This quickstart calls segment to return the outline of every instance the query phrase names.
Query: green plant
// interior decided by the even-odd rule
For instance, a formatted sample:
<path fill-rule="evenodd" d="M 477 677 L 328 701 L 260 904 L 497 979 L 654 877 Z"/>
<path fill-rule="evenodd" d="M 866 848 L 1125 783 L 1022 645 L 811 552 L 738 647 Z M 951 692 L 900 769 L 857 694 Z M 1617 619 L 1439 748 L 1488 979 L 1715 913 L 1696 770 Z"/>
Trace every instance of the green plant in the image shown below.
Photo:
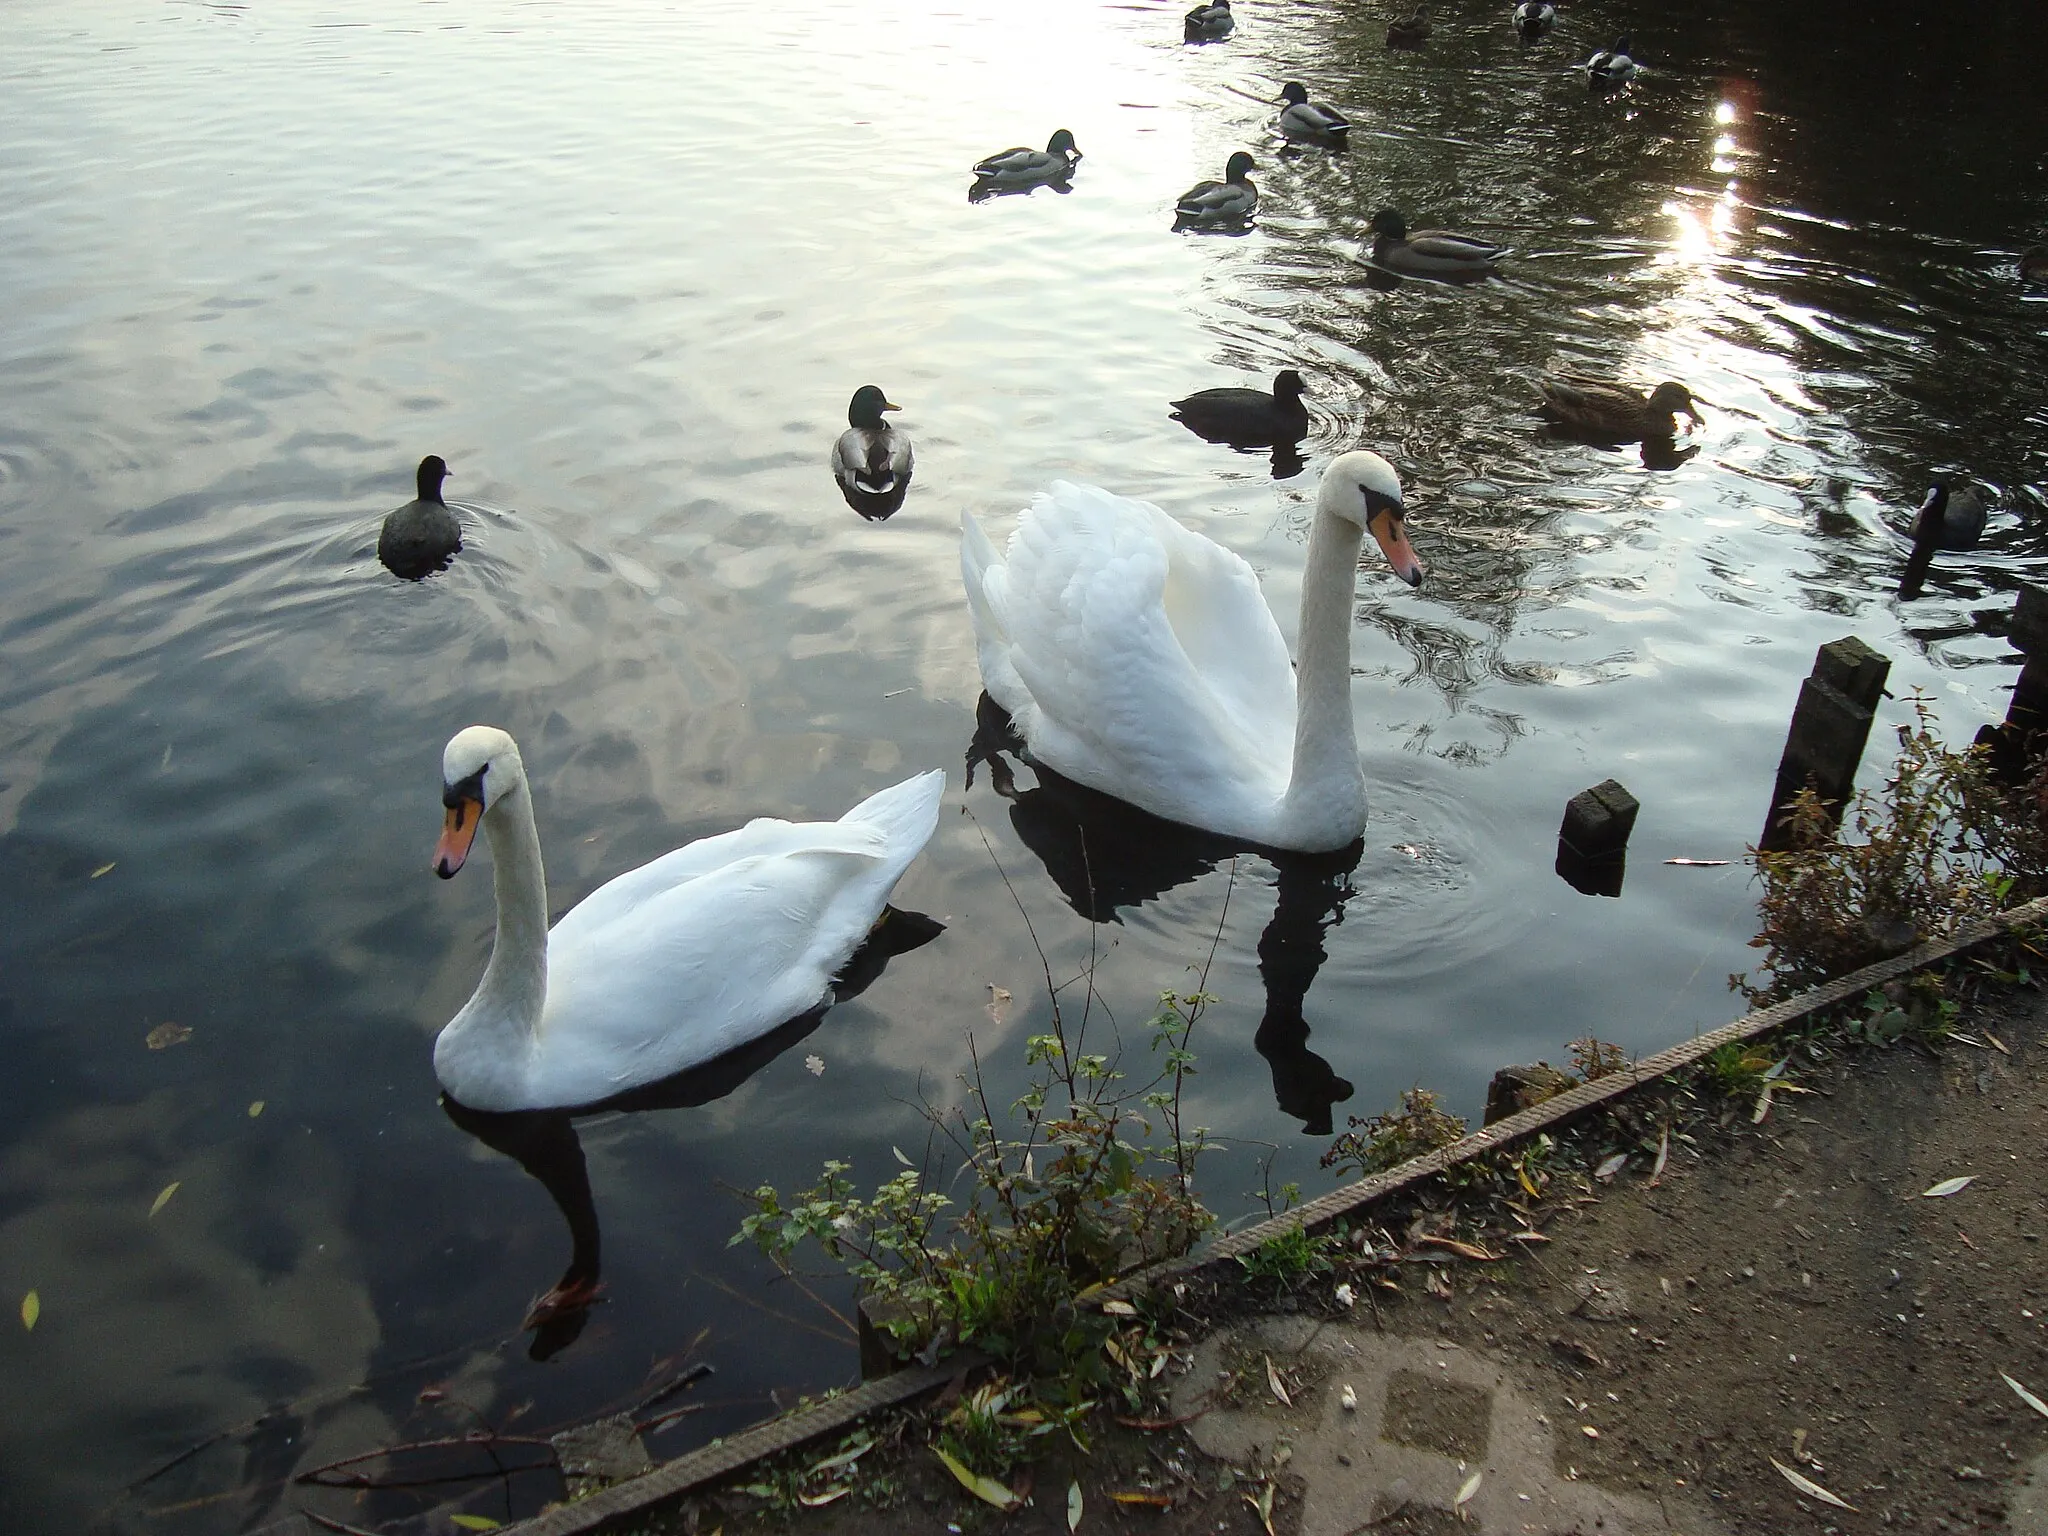
<path fill-rule="evenodd" d="M 1327 1271 L 1332 1267 L 1325 1240 L 1312 1235 L 1304 1227 L 1296 1226 L 1262 1242 L 1248 1253 L 1239 1256 L 1238 1263 L 1252 1279 L 1290 1282 L 1309 1274 Z"/>
<path fill-rule="evenodd" d="M 1958 1005 L 1945 995 L 1944 978 L 1935 972 L 1918 972 L 1874 990 L 1866 996 L 1862 1015 L 1849 1021 L 1844 1031 L 1852 1041 L 1883 1048 L 1907 1038 L 1933 1043 L 1953 1033 L 1959 1012 Z"/>
<path fill-rule="evenodd" d="M 1800 792 L 1786 812 L 1786 848 L 1750 853 L 1763 887 L 1757 947 L 1764 949 L 1770 984 L 1754 985 L 1743 975 L 1730 982 L 1753 1001 L 1770 1002 L 2037 895 L 2048 886 L 2048 828 L 2042 815 L 2048 764 L 2019 786 L 1999 782 L 1987 749 L 1950 750 L 1934 735 L 1928 700 L 1915 695 L 1916 722 L 1898 728 L 1899 755 L 1880 790 L 1856 795 L 1848 821 L 1851 836 L 1839 836 L 1829 810 L 1810 789 Z"/>
<path fill-rule="evenodd" d="M 1704 1063 L 1709 1081 L 1723 1096 L 1752 1100 L 1761 1094 L 1775 1061 L 1770 1053 L 1753 1043 L 1734 1041 L 1722 1045 L 1707 1056 Z"/>
<path fill-rule="evenodd" d="M 1589 1035 L 1569 1042 L 1567 1047 L 1573 1063 L 1575 1073 L 1582 1081 L 1591 1082 L 1626 1069 L 1629 1064 L 1628 1056 L 1621 1046 Z"/>
<path fill-rule="evenodd" d="M 1107 1056 L 1071 1049 L 1056 989 L 1052 987 L 1054 1030 L 1026 1042 L 1030 1086 L 1011 1108 L 1011 1134 L 991 1109 L 978 1058 L 967 1082 L 967 1107 L 924 1107 L 936 1139 L 953 1149 L 969 1189 L 958 1203 L 942 1193 L 945 1166 L 908 1167 L 861 1199 L 841 1162 L 827 1162 L 819 1183 L 787 1200 L 765 1184 L 746 1197 L 754 1207 L 732 1241 L 751 1241 L 784 1268 L 802 1243 L 812 1240 L 854 1277 L 874 1303 L 870 1310 L 904 1354 L 948 1340 L 969 1341 L 1033 1374 L 1061 1378 L 1063 1399 L 1074 1402 L 1102 1380 L 1111 1321 L 1083 1302 L 1086 1293 L 1134 1267 L 1185 1252 L 1213 1220 L 1194 1193 L 1194 1172 L 1208 1133 L 1181 1127 L 1181 1098 L 1196 1061 L 1189 1040 L 1210 995 L 1165 991 L 1147 1028 L 1157 1065 L 1149 1082 L 1133 1090 Z"/>
<path fill-rule="evenodd" d="M 1338 1135 L 1320 1160 L 1323 1167 L 1345 1165 L 1361 1176 L 1390 1169 L 1410 1158 L 1450 1146 L 1466 1135 L 1467 1122 L 1441 1109 L 1436 1094 L 1418 1086 L 1404 1091 L 1395 1110 L 1365 1118 L 1349 1117 L 1350 1129 Z"/>

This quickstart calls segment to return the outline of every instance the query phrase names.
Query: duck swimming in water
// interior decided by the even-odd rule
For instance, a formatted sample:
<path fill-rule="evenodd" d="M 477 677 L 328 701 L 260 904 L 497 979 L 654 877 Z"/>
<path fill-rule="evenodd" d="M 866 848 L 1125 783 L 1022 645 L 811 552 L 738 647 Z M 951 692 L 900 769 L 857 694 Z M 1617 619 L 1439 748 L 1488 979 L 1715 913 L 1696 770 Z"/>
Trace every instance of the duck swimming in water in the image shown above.
<path fill-rule="evenodd" d="M 1258 192 L 1248 173 L 1257 167 L 1250 153 L 1239 151 L 1230 156 L 1223 181 L 1207 180 L 1198 183 L 1177 199 L 1175 228 L 1233 228 L 1243 226 L 1257 210 Z"/>
<path fill-rule="evenodd" d="M 1507 253 L 1507 248 L 1465 234 L 1442 230 L 1409 231 L 1400 210 L 1384 207 L 1372 219 L 1374 238 L 1371 260 L 1375 266 L 1398 275 L 1452 282 L 1469 282 L 1495 275 L 1495 263 Z"/>
<path fill-rule="evenodd" d="M 1350 122 L 1344 115 L 1326 104 L 1310 102 L 1304 86 L 1297 82 L 1289 82 L 1284 86 L 1279 100 L 1285 104 L 1276 124 L 1281 133 L 1289 139 L 1319 144 L 1332 148 L 1342 148 L 1346 144 Z"/>
<path fill-rule="evenodd" d="M 1912 548 L 1897 593 L 1903 600 L 1918 597 L 1935 554 L 1942 551 L 1959 552 L 1977 548 L 1988 521 L 1988 508 L 1984 499 L 1968 485 L 1952 490 L 1947 484 L 1938 482 L 1930 487 L 1915 520 Z"/>
<path fill-rule="evenodd" d="M 428 455 L 420 461 L 416 473 L 416 499 L 389 512 L 381 528 L 377 548 L 378 559 L 390 572 L 404 579 L 417 580 L 446 568 L 453 556 L 463 548 L 459 521 L 443 500 L 442 485 L 450 471 L 440 455 Z"/>
<path fill-rule="evenodd" d="M 1184 18 L 1184 40 L 1188 42 L 1204 42 L 1221 40 L 1230 36 L 1234 30 L 1234 21 L 1229 0 L 1210 0 L 1210 3 L 1199 4 L 1187 12 Z"/>
<path fill-rule="evenodd" d="M 1661 382 L 1646 396 L 1614 381 L 1557 373 L 1540 377 L 1537 387 L 1542 398 L 1540 412 L 1559 429 L 1600 443 L 1620 443 L 1675 436 L 1675 414 L 1685 414 L 1696 428 L 1704 423 L 1696 402 L 1685 385 L 1674 381 Z"/>
<path fill-rule="evenodd" d="M 1071 176 L 1081 156 L 1072 133 L 1065 128 L 1054 131 L 1044 151 L 1023 147 L 1011 148 L 977 162 L 972 170 L 980 182 L 993 191 L 1020 189 L 1062 181 Z"/>

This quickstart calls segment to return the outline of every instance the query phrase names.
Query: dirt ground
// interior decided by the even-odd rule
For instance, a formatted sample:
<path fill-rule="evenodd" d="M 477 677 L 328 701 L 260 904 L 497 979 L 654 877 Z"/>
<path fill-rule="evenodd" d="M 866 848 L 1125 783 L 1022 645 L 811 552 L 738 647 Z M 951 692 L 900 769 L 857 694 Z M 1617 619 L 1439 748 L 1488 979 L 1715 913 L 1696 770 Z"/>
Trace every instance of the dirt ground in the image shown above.
<path fill-rule="evenodd" d="M 870 1454 L 862 1490 L 815 1511 L 726 1489 L 644 1525 L 646 1531 L 804 1532 L 806 1536 L 1065 1531 L 1069 1480 L 1082 1482 L 1085 1531 L 1263 1532 L 1248 1476 L 1276 1473 L 1275 1535 L 1594 1530 L 1601 1521 L 1553 1514 L 1530 1524 L 1415 1495 L 1405 1482 L 1375 1489 L 1333 1439 L 1318 1461 L 1316 1440 L 1360 1421 L 1329 1374 L 1330 1339 L 1347 1337 L 1481 1363 L 1519 1404 L 1548 1461 L 1542 1481 L 1592 1485 L 1608 1509 L 1683 1506 L 1690 1517 L 1641 1527 L 1756 1533 L 1811 1530 L 2048 1531 L 2048 1419 L 2021 1400 L 2001 1372 L 2048 1400 L 2048 1000 L 2022 989 L 1977 995 L 1963 1013 L 1958 1041 L 1838 1050 L 1798 1068 L 1761 1125 L 1735 1110 L 1679 1139 L 1657 1184 L 1645 1155 L 1581 1198 L 1549 1202 L 1541 1242 L 1498 1243 L 1500 1262 L 1428 1266 L 1433 1284 L 1401 1274 L 1342 1312 L 1325 1278 L 1206 1314 L 1214 1328 L 1285 1323 L 1304 1344 L 1273 1359 L 1293 1388 L 1288 1409 L 1267 1398 L 1263 1371 L 1204 1372 L 1177 1395 L 1222 1418 L 1256 1409 L 1283 1464 L 1230 1465 L 1195 1448 L 1190 1429 L 1106 1429 L 1087 1458 L 1067 1449 L 1030 1473 L 1031 1503 L 1007 1516 L 966 1496 L 934 1459 L 915 1420 L 884 1429 L 901 1443 Z M 1445 1393 L 1455 1378 L 1417 1369 L 1388 1374 L 1374 1432 L 1482 1466 L 1485 1422 Z M 1856 1508 L 1852 1514 L 1793 1488 L 1772 1458 Z M 1169 1497 L 1170 1509 L 1115 1503 L 1117 1491 Z M 1924 1192 L 1963 1175 L 1972 1181 L 1943 1198 Z"/>

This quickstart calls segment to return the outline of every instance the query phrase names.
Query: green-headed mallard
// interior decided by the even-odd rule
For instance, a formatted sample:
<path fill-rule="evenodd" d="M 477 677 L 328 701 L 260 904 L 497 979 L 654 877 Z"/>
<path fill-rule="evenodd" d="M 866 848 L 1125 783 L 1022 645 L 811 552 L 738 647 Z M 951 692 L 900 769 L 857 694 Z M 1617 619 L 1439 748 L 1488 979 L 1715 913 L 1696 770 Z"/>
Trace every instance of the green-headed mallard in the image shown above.
<path fill-rule="evenodd" d="M 1229 0 L 1209 0 L 1209 3 L 1199 4 L 1187 12 L 1184 19 L 1184 40 L 1191 42 L 1215 41 L 1227 38 L 1234 31 L 1234 21 Z"/>
<path fill-rule="evenodd" d="M 836 439 L 831 455 L 831 467 L 844 490 L 869 496 L 888 496 L 907 485 L 912 473 L 913 453 L 907 434 L 883 421 L 882 412 L 900 410 L 877 385 L 863 385 L 853 394 L 848 411 L 849 428 Z"/>
<path fill-rule="evenodd" d="M 1374 216 L 1371 227 L 1375 235 L 1371 263 L 1397 275 L 1451 281 L 1470 281 L 1493 275 L 1496 262 L 1506 253 L 1506 248 L 1465 234 L 1441 230 L 1408 231 L 1403 215 L 1396 209 L 1384 208 Z"/>
<path fill-rule="evenodd" d="M 1247 174 L 1256 167 L 1252 155 L 1239 150 L 1229 157 L 1223 181 L 1207 180 L 1198 183 L 1180 196 L 1176 203 L 1176 227 L 1220 228 L 1242 225 L 1256 212 L 1258 192 Z"/>
<path fill-rule="evenodd" d="M 1676 432 L 1674 413 L 1684 413 L 1697 428 L 1704 423 L 1696 403 L 1686 385 L 1673 381 L 1658 384 L 1646 397 L 1615 381 L 1549 373 L 1538 380 L 1542 414 L 1556 426 L 1574 434 L 1609 444 L 1672 437 Z"/>
<path fill-rule="evenodd" d="M 1549 31 L 1554 24 L 1556 17 L 1556 7 L 1548 0 L 1525 0 L 1514 9 L 1513 19 L 1518 31 L 1525 42 L 1533 42 Z"/>
<path fill-rule="evenodd" d="M 1389 48 L 1414 48 L 1426 43 L 1433 31 L 1427 4 L 1418 3 L 1412 15 L 1389 23 L 1386 32 L 1385 46 Z"/>
<path fill-rule="evenodd" d="M 416 470 L 416 499 L 389 512 L 382 526 L 377 547 L 378 560 L 396 576 L 414 581 L 444 568 L 462 548 L 460 523 L 444 501 L 441 486 L 449 473 L 445 460 L 436 454 L 422 458 Z"/>
<path fill-rule="evenodd" d="M 1025 188 L 1064 180 L 1071 175 L 1081 156 L 1071 132 L 1063 128 L 1054 132 L 1044 151 L 1023 147 L 1010 148 L 975 163 L 974 173 L 983 183 L 994 189 Z"/>
<path fill-rule="evenodd" d="M 1612 89 L 1628 83 L 1640 73 L 1641 65 L 1629 55 L 1632 42 L 1630 35 L 1624 34 L 1617 38 L 1612 48 L 1595 52 L 1586 63 L 1590 86 L 1595 89 Z"/>
<path fill-rule="evenodd" d="M 1278 120 L 1279 131 L 1287 138 L 1341 148 L 1347 141 L 1350 122 L 1344 115 L 1326 104 L 1310 102 L 1305 87 L 1297 82 L 1289 82 L 1283 88 L 1280 101 L 1285 104 Z"/>

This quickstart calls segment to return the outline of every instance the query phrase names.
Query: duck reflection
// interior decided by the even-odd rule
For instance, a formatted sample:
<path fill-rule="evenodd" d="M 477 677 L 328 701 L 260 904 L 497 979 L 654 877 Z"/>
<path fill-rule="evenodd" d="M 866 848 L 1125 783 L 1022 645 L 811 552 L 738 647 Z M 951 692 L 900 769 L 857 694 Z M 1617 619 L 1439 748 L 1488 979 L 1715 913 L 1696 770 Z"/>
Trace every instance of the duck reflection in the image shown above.
<path fill-rule="evenodd" d="M 1006 755 L 1022 757 L 1022 747 L 1005 712 L 984 692 L 977 705 L 977 728 L 967 756 L 969 788 L 976 765 L 986 765 L 993 789 L 1010 803 L 1010 820 L 1021 841 L 1036 855 L 1075 912 L 1094 923 L 1115 922 L 1120 908 L 1139 906 L 1213 870 L 1244 850 L 1247 845 L 1158 818 L 1033 763 L 1036 786 L 1021 791 Z M 1256 948 L 1267 1001 L 1253 1044 L 1271 1070 L 1276 1103 L 1283 1112 L 1301 1120 L 1305 1134 L 1330 1135 L 1333 1105 L 1350 1099 L 1354 1087 L 1310 1048 L 1304 1001 L 1327 955 L 1324 935 L 1341 917 L 1353 890 L 1349 877 L 1363 851 L 1362 841 L 1325 855 L 1256 850 L 1276 868 L 1276 905 Z"/>
<path fill-rule="evenodd" d="M 491 1113 L 469 1109 L 443 1094 L 439 1104 L 454 1125 L 516 1162 L 546 1190 L 568 1226 L 571 1257 L 559 1280 L 530 1306 L 521 1327 L 533 1333 L 528 1356 L 545 1362 L 578 1339 L 602 1290 L 600 1226 L 575 1117 L 600 1113 L 631 1113 L 701 1106 L 729 1095 L 777 1057 L 815 1031 L 832 1003 L 855 997 L 878 978 L 892 957 L 923 946 L 944 930 L 942 924 L 924 914 L 887 908 L 867 941 L 835 980 L 831 1000 L 711 1062 L 582 1109 Z"/>

